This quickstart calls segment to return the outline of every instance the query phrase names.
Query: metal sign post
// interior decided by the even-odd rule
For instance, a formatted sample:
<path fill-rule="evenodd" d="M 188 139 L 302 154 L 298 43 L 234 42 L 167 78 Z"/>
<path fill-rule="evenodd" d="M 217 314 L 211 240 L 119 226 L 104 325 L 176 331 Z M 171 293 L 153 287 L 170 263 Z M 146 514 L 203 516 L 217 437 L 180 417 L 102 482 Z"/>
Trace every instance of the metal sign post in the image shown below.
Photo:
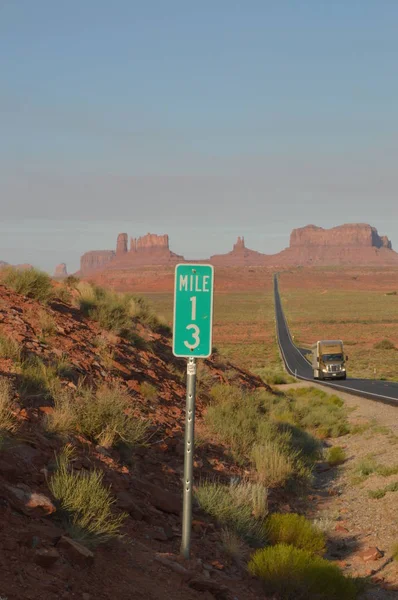
<path fill-rule="evenodd" d="M 185 427 L 183 498 L 182 540 L 181 545 L 181 554 L 187 560 L 190 556 L 190 550 L 192 519 L 193 459 L 194 451 L 195 392 L 196 388 L 196 358 L 205 358 L 211 355 L 212 347 L 212 328 L 214 273 L 212 265 L 196 264 L 178 264 L 175 271 L 175 285 L 173 335 L 173 355 L 187 358 L 186 422 Z"/>
<path fill-rule="evenodd" d="M 184 558 L 189 559 L 190 555 L 191 528 L 192 522 L 192 496 L 193 474 L 194 438 L 195 404 L 196 378 L 196 359 L 190 356 L 187 363 L 187 381 L 186 404 L 185 438 L 184 453 L 184 468 L 183 491 L 183 515 L 182 530 L 181 553 Z"/>

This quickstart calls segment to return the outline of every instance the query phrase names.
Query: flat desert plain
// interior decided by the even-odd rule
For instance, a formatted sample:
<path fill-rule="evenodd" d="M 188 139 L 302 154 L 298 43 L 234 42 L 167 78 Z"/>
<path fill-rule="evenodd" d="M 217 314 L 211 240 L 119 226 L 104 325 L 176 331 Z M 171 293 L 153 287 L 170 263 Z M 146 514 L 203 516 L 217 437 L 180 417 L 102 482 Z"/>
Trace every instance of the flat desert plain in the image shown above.
<path fill-rule="evenodd" d="M 398 380 L 398 339 L 398 269 L 335 268 L 299 268 L 281 272 L 279 276 L 281 297 L 290 328 L 296 342 L 304 347 L 308 347 L 318 339 L 343 339 L 349 359 L 348 372 L 350 377 Z M 273 271 L 269 269 L 244 267 L 215 270 L 216 290 L 215 296 L 213 344 L 226 357 L 252 370 L 264 369 L 273 370 L 282 368 L 275 342 L 275 330 L 272 281 Z M 152 302 L 156 310 L 171 324 L 173 302 L 172 271 L 161 278 L 164 291 L 155 292 L 153 278 L 148 273 L 135 282 Z"/>

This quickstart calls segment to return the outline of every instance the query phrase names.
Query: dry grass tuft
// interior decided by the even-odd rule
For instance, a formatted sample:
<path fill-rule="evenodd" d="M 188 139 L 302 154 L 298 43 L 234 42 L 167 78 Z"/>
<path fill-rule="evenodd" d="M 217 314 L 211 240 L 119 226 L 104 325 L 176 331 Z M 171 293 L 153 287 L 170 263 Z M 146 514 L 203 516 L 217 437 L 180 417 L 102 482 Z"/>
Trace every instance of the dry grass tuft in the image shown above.
<path fill-rule="evenodd" d="M 0 378 L 0 431 L 7 432 L 12 432 L 16 430 L 17 426 L 17 421 L 12 409 L 12 389 L 10 384 L 5 378 Z"/>

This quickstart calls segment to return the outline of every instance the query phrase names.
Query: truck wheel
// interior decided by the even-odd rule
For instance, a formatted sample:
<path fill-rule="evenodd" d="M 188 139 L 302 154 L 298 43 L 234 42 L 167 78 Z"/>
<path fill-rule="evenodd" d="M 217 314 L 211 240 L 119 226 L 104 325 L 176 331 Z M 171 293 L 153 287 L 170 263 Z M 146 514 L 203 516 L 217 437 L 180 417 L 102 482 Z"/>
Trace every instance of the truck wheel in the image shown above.
<path fill-rule="evenodd" d="M 345 373 L 341 379 L 343 380 L 346 380 L 346 375 Z"/>

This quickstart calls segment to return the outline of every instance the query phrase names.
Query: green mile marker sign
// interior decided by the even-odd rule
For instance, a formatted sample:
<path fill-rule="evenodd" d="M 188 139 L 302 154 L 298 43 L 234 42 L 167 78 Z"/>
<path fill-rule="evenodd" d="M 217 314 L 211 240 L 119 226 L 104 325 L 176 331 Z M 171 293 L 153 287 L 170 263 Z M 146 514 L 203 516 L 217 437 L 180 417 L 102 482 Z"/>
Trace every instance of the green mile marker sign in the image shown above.
<path fill-rule="evenodd" d="M 174 313 L 173 336 L 173 355 L 181 357 L 205 358 L 211 355 L 212 347 L 213 286 L 214 282 L 214 270 L 212 265 L 202 264 L 180 264 L 176 266 L 175 275 Z"/>

